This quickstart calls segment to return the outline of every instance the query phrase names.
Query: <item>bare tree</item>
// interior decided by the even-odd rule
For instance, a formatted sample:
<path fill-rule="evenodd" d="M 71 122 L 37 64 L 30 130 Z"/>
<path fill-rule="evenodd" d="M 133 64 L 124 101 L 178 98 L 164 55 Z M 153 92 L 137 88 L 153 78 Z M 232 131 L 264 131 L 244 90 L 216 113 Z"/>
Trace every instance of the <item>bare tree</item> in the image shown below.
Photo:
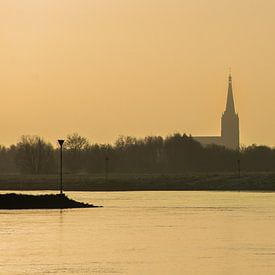
<path fill-rule="evenodd" d="M 49 173 L 53 169 L 54 165 L 54 150 L 51 144 L 44 141 L 42 137 L 36 136 L 32 136 L 26 135 L 21 137 L 20 141 L 17 143 L 16 148 L 17 164 L 21 172 L 34 174 Z"/>
<path fill-rule="evenodd" d="M 89 144 L 88 140 L 84 137 L 81 136 L 77 133 L 72 133 L 74 134 L 69 134 L 66 139 L 66 141 L 64 145 L 64 149 L 66 150 L 73 151 L 80 151 L 86 149 L 89 145 Z"/>
<path fill-rule="evenodd" d="M 78 171 L 79 170 L 84 169 L 83 165 L 85 152 L 89 147 L 89 143 L 87 139 L 86 138 L 81 136 L 77 133 L 73 133 L 68 135 L 64 144 L 64 147 L 65 165 L 69 171 L 74 172 Z"/>

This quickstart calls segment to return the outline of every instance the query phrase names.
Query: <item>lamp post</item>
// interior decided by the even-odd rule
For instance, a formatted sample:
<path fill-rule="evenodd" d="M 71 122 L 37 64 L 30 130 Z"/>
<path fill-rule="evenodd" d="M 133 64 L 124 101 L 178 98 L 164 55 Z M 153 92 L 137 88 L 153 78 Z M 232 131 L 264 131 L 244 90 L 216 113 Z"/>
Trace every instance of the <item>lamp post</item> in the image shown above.
<path fill-rule="evenodd" d="M 63 159 L 62 156 L 62 149 L 64 142 L 64 140 L 59 139 L 58 142 L 60 146 L 60 195 L 64 194 L 63 193 L 63 181 L 62 183 L 63 177 L 62 179 L 63 175 L 62 160 Z"/>

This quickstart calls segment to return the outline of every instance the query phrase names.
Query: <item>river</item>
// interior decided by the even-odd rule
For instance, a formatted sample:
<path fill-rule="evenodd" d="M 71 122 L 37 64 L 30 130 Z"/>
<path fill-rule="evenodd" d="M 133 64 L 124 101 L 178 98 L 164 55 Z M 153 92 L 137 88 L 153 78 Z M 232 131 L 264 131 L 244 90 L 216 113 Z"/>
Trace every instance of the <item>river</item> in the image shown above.
<path fill-rule="evenodd" d="M 0 210 L 0 274 L 151 274 L 229 274 L 275 274 L 275 193 L 231 192 L 190 192 L 159 191 L 157 192 L 66 192 L 70 197 L 77 200 L 105 206 L 103 208 L 56 210 Z M 35 194 L 48 192 L 21 192 Z"/>

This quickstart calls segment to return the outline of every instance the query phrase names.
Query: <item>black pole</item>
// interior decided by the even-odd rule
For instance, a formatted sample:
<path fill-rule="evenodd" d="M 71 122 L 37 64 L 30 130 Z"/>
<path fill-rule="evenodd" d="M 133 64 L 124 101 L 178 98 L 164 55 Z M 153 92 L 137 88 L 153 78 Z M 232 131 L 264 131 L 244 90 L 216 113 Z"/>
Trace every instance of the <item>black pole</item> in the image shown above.
<path fill-rule="evenodd" d="M 58 140 L 58 142 L 60 146 L 60 195 L 64 194 L 63 193 L 63 162 L 62 164 L 63 159 L 62 152 L 62 148 L 64 141 L 65 140 Z"/>
<path fill-rule="evenodd" d="M 60 148 L 60 194 L 64 193 L 63 192 L 63 180 L 62 176 L 63 174 L 62 159 L 63 159 L 62 156 L 62 145 Z"/>

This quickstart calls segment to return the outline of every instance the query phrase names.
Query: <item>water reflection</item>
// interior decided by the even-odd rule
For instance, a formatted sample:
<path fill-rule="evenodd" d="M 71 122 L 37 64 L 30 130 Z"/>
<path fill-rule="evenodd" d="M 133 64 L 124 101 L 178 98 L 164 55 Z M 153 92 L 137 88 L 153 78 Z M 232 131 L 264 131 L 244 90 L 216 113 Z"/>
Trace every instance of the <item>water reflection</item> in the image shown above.
<path fill-rule="evenodd" d="M 0 211 L 0 274 L 43 274 L 47 273 L 56 274 L 209 274 L 273 274 L 275 270 L 274 264 L 275 256 L 275 194 L 269 193 L 207 192 L 120 192 L 116 193 L 106 192 L 71 192 L 69 196 L 81 201 L 104 205 L 104 208 L 92 209 L 50 210 Z"/>
<path fill-rule="evenodd" d="M 60 258 L 63 254 L 63 211 L 65 210 L 60 209 L 59 212 L 59 217 L 58 215 L 59 220 L 58 225 L 59 225 L 57 237 L 56 242 L 60 245 L 58 246 L 59 254 Z"/>

